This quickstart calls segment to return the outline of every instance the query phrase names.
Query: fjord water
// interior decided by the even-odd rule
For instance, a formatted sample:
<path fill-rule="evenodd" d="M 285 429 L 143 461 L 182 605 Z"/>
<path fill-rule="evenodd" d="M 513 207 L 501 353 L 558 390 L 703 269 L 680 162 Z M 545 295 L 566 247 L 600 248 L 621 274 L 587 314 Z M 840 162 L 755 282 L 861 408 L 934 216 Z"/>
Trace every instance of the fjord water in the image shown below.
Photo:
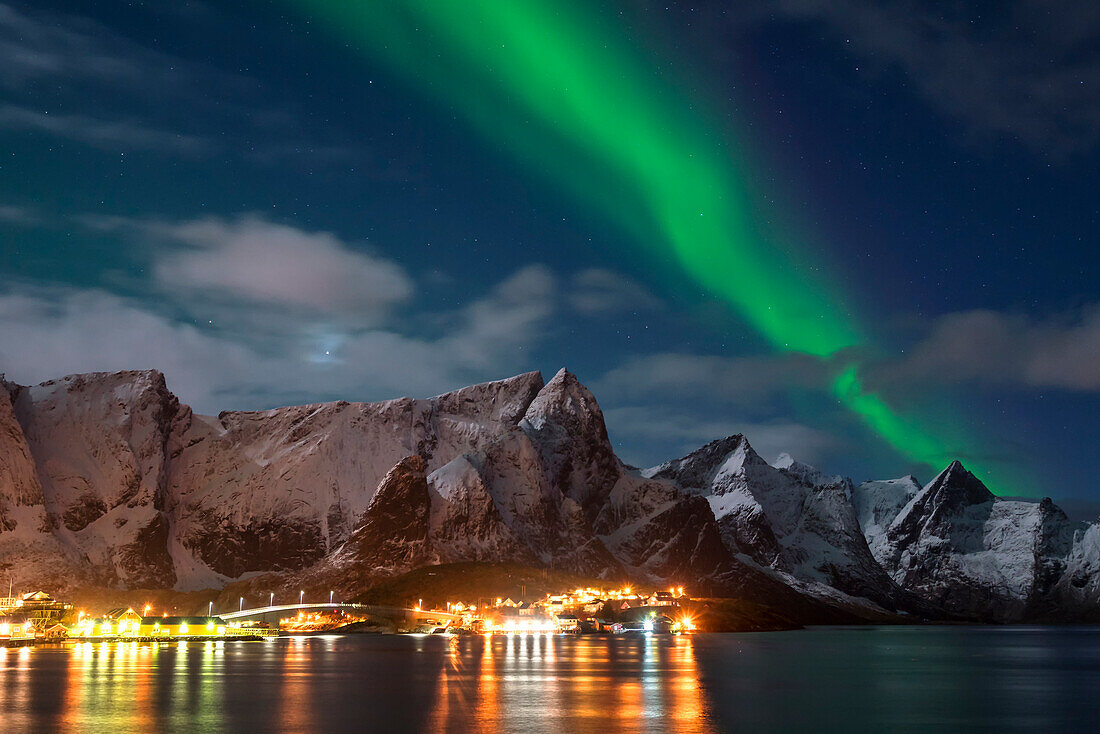
<path fill-rule="evenodd" d="M 495 636 L 491 638 L 353 635 L 282 639 L 263 642 L 87 643 L 52 647 L 0 649 L 0 721 L 6 731 L 217 732 L 225 731 L 324 732 L 378 731 L 577 732 L 868 731 L 1090 730 L 1100 722 L 1100 629 L 1052 627 L 895 627 L 891 628 L 823 628 L 792 632 L 662 637 Z"/>

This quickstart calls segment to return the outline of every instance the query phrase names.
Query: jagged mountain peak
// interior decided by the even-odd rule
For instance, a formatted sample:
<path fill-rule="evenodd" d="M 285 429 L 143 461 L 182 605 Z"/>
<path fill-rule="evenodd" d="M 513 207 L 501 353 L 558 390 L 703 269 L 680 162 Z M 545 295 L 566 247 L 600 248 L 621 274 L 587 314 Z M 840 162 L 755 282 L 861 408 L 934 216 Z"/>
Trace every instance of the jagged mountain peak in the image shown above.
<path fill-rule="evenodd" d="M 487 382 L 447 392 L 429 399 L 440 414 L 468 414 L 477 412 L 482 403 L 489 403 L 491 419 L 506 425 L 515 425 L 522 419 L 533 401 L 546 385 L 540 371 L 532 371 L 501 380 Z"/>
<path fill-rule="evenodd" d="M 590 521 L 594 519 L 617 479 L 622 468 L 611 446 L 602 412 L 594 395 L 568 369 L 562 368 L 539 392 L 529 406 L 519 426 L 535 446 L 549 481 L 578 504 Z"/>
<path fill-rule="evenodd" d="M 962 513 L 966 508 L 994 501 L 995 497 L 980 480 L 967 470 L 960 461 L 956 460 L 951 463 L 913 497 L 897 516 L 886 532 L 893 554 L 901 553 L 900 549 L 919 536 L 926 526 L 934 526 Z"/>
<path fill-rule="evenodd" d="M 322 562 L 305 572 L 303 579 L 315 584 L 323 579 L 326 586 L 343 590 L 357 590 L 372 577 L 407 570 L 433 561 L 429 537 L 430 497 L 425 471 L 427 465 L 421 456 L 413 455 L 402 459 L 385 474 L 355 530 L 347 540 Z"/>
<path fill-rule="evenodd" d="M 369 504 L 366 513 L 370 515 L 382 511 L 385 507 L 394 503 L 395 499 L 401 500 L 409 498 L 409 492 L 423 493 L 426 498 L 427 486 L 424 459 L 418 455 L 413 455 L 402 459 L 384 476 Z"/>
<path fill-rule="evenodd" d="M 528 407 L 523 420 L 524 424 L 539 432 L 551 422 L 564 429 L 579 429 L 585 434 L 606 438 L 606 429 L 602 412 L 594 395 L 580 382 L 576 376 L 565 368 L 561 368 L 550 381 L 545 384 Z"/>
<path fill-rule="evenodd" d="M 746 470 L 761 469 L 769 471 L 774 469 L 752 448 L 744 434 L 734 434 L 711 442 L 689 454 L 643 471 L 644 476 L 652 478 L 662 477 L 667 478 L 675 477 L 685 488 L 694 489 L 709 488 L 716 474 L 720 473 L 733 476 L 744 474 Z"/>
<path fill-rule="evenodd" d="M 740 433 L 718 439 L 680 458 L 642 472 L 626 468 L 615 456 L 597 398 L 566 368 L 546 382 L 538 371 L 462 388 L 428 398 L 401 398 L 374 403 L 333 402 L 211 417 L 194 415 L 168 391 L 163 374 L 155 370 L 75 374 L 28 388 L 3 382 L 11 400 L 0 408 L 0 556 L 17 556 L 42 579 L 107 586 L 175 585 L 182 590 L 218 586 L 256 572 L 324 578 L 323 587 L 356 591 L 388 574 L 434 562 L 515 560 L 601 574 L 725 584 L 741 592 L 769 583 L 852 608 L 876 605 L 934 618 L 934 609 L 917 606 L 894 582 L 939 608 L 991 619 L 1035 618 L 1068 599 L 1087 612 L 1100 594 L 1100 526 L 1074 527 L 1053 502 L 999 500 L 959 462 L 953 462 L 923 488 L 911 477 L 852 485 L 783 454 L 769 465 Z"/>
<path fill-rule="evenodd" d="M 25 388 L 35 390 L 40 393 L 44 393 L 63 388 L 69 391 L 76 392 L 102 385 L 131 385 L 138 389 L 149 389 L 166 392 L 168 391 L 164 374 L 157 369 L 109 371 L 75 373 L 42 382 Z M 14 386 L 19 389 L 24 389 L 24 386 Z"/>
<path fill-rule="evenodd" d="M 784 452 L 780 454 L 772 466 L 794 476 L 807 485 L 822 488 L 844 484 L 849 481 L 844 477 L 839 475 L 827 475 L 816 467 L 794 459 L 790 454 Z"/>
<path fill-rule="evenodd" d="M 980 504 L 994 500 L 996 498 L 977 477 L 965 468 L 959 460 L 954 460 L 925 488 L 930 496 L 941 502 L 961 503 L 965 506 Z"/>

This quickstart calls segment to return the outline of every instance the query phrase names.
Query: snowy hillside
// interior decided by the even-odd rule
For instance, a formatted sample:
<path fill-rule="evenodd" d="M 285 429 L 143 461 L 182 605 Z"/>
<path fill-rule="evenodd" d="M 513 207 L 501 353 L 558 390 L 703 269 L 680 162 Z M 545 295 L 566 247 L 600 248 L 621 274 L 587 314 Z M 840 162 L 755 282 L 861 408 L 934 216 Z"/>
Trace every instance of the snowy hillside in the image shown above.
<path fill-rule="evenodd" d="M 605 577 L 670 582 L 803 611 L 805 619 L 836 619 L 837 610 L 867 618 L 889 612 L 992 620 L 1095 618 L 1100 587 L 1100 541 L 1096 526 L 1071 524 L 1054 504 L 998 500 L 956 461 L 923 489 L 912 477 L 853 484 L 784 456 L 770 466 L 740 434 L 715 441 L 684 457 L 641 472 L 624 466 L 614 454 L 597 400 L 570 372 L 561 369 L 547 384 L 537 372 L 477 385 L 427 399 L 404 398 L 371 404 L 338 402 L 202 417 L 180 403 L 156 371 L 76 375 L 30 387 L 4 383 L 0 395 L 0 565 L 27 583 L 62 590 L 76 586 L 208 588 L 257 577 L 356 591 L 378 579 L 427 564 L 466 561 L 512 561 Z"/>

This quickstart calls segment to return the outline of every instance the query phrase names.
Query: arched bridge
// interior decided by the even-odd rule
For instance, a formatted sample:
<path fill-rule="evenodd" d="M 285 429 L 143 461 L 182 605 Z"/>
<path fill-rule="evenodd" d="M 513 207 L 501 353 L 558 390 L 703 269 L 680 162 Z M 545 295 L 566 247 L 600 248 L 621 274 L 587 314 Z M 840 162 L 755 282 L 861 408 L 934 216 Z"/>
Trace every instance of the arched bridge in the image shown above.
<path fill-rule="evenodd" d="M 224 620 L 233 620 L 246 619 L 285 612 L 296 612 L 300 610 L 340 610 L 391 618 L 396 617 L 419 619 L 454 620 L 460 619 L 460 615 L 439 611 L 347 603 L 331 602 L 333 603 L 307 603 L 276 605 L 241 610 L 218 614 Z"/>

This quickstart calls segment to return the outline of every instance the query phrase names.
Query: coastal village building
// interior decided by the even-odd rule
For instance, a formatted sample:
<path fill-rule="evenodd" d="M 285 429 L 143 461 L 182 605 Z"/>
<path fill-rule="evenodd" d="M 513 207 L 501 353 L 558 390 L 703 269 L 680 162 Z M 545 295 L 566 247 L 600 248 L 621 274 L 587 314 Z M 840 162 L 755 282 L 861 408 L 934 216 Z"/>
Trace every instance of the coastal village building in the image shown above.
<path fill-rule="evenodd" d="M 104 616 L 112 621 L 119 636 L 134 637 L 139 636 L 142 616 L 136 612 L 131 608 L 118 608 L 110 611 Z"/>
<path fill-rule="evenodd" d="M 17 598 L 8 597 L 4 599 L 6 606 L 0 612 L 7 614 L 15 614 L 24 617 L 37 630 L 44 630 L 64 620 L 72 611 L 72 605 L 53 599 L 48 593 L 41 591 L 36 591 L 24 594 Z"/>
<path fill-rule="evenodd" d="M 0 616 L 0 642 L 27 640 L 33 640 L 35 636 L 35 631 L 32 622 L 22 615 L 18 614 L 6 614 Z"/>
<path fill-rule="evenodd" d="M 76 626 L 73 632 L 73 636 L 84 637 L 115 637 L 134 638 L 139 637 L 142 617 L 130 608 L 120 608 L 109 611 L 103 618 L 82 618 Z"/>
<path fill-rule="evenodd" d="M 140 636 L 144 638 L 171 637 L 217 637 L 226 635 L 227 623 L 219 617 L 212 617 L 198 616 L 193 617 L 171 616 L 169 617 L 145 617 L 141 619 L 140 630 Z"/>

